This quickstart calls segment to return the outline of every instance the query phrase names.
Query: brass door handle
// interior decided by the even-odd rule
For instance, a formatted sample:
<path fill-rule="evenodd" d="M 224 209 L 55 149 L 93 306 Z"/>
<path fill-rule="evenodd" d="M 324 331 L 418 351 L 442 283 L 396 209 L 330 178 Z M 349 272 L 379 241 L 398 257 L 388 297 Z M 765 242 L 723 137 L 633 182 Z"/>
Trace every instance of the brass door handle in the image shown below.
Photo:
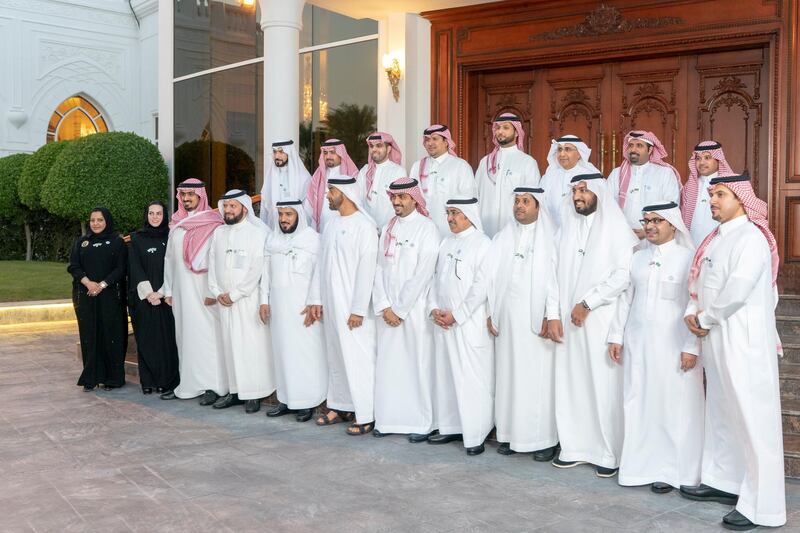
<path fill-rule="evenodd" d="M 612 159 L 611 164 L 613 168 L 616 165 L 617 159 L 617 137 L 616 130 L 612 130 Z"/>
<path fill-rule="evenodd" d="M 605 175 L 604 168 L 605 159 L 606 155 L 605 144 L 605 136 L 603 132 L 599 130 L 598 135 L 599 157 L 598 156 L 599 169 L 601 174 Z"/>

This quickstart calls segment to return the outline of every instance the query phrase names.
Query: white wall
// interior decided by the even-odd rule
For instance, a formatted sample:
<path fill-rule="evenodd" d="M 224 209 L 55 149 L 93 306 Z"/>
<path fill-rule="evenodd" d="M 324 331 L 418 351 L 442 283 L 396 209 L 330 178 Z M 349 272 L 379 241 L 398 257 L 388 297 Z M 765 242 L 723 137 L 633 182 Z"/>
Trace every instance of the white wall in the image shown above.
<path fill-rule="evenodd" d="M 157 0 L 134 0 L 133 5 L 140 19 L 141 29 L 137 25 L 126 0 L 3 0 L 0 4 L 0 131 L 0 156 L 18 152 L 32 152 L 45 143 L 48 122 L 55 108 L 66 98 L 78 94 L 87 98 L 101 110 L 111 131 L 132 131 L 151 139 L 155 137 L 154 116 L 158 109 L 156 84 L 158 57 L 157 34 Z"/>

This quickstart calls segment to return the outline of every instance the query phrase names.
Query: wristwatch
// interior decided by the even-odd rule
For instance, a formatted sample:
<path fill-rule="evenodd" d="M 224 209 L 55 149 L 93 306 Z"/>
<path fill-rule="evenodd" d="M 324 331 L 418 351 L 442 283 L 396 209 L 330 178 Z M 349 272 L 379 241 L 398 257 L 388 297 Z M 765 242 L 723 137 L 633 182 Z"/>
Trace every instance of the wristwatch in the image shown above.
<path fill-rule="evenodd" d="M 591 309 L 585 301 L 586 300 L 584 300 L 579 303 L 584 307 L 582 308 L 586 309 L 587 311 L 591 311 Z"/>
<path fill-rule="evenodd" d="M 101 281 L 99 284 L 102 289 L 103 289 L 107 288 L 108 284 L 104 281 Z"/>

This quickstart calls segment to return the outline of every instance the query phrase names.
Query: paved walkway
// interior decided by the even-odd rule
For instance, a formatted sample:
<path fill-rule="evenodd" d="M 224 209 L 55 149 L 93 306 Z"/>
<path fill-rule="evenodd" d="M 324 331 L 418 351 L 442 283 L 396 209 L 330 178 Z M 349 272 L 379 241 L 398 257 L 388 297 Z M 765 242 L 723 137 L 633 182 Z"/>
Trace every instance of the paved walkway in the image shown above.
<path fill-rule="evenodd" d="M 81 369 L 75 357 L 76 332 L 12 332 L 0 330 L 0 421 L 0 532 L 31 531 L 170 532 L 233 531 L 301 532 L 386 531 L 410 532 L 481 531 L 594 531 L 722 531 L 718 524 L 727 507 L 684 500 L 674 493 L 658 496 L 643 488 L 620 488 L 614 479 L 598 479 L 588 466 L 565 471 L 532 461 L 529 455 L 499 456 L 492 442 L 483 455 L 469 459 L 458 445 L 411 445 L 400 437 L 351 437 L 344 434 L 342 425 L 325 428 L 296 423 L 291 416 L 269 421 L 263 414 L 245 415 L 241 407 L 220 411 L 201 407 L 194 401 L 160 401 L 156 395 L 143 396 L 135 384 L 116 391 L 85 393 L 74 384 Z M 789 524 L 780 531 L 800 531 L 800 484 L 788 482 Z"/>

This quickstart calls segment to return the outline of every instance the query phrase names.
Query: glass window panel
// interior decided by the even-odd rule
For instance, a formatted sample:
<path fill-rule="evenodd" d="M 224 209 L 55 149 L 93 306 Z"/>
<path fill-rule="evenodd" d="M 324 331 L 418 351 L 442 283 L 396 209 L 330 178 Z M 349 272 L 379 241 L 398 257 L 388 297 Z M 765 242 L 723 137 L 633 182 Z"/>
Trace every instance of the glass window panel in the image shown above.
<path fill-rule="evenodd" d="M 83 109 L 76 108 L 65 116 L 59 124 L 56 136 L 59 141 L 64 140 L 71 140 L 96 133 L 98 132 L 93 122 Z"/>
<path fill-rule="evenodd" d="M 176 183 L 188 178 L 194 177 L 206 182 L 210 200 L 213 204 L 228 190 L 234 188 L 244 189 L 252 195 L 258 192 L 263 171 L 263 122 L 263 65 L 258 63 L 174 83 L 175 119 L 175 151 L 174 162 Z"/>
<path fill-rule="evenodd" d="M 301 48 L 344 40 L 378 33 L 378 24 L 376 20 L 370 19 L 355 19 L 306 3 L 303 13 L 303 26 L 300 37 L 300 44 Z"/>
<path fill-rule="evenodd" d="M 242 0 L 174 0 L 174 76 L 178 77 L 216 67 L 263 56 L 263 37 L 259 22 L 260 12 L 257 1 Z"/>
<path fill-rule="evenodd" d="M 102 116 L 98 116 L 95 120 L 96 127 L 98 132 L 107 132 L 108 130 L 106 123 Z"/>
<path fill-rule="evenodd" d="M 368 41 L 351 45 L 303 54 L 299 57 L 300 65 L 300 152 L 309 170 L 313 171 L 318 162 L 320 145 L 326 138 L 333 137 L 343 140 L 352 159 L 359 167 L 367 162 L 366 136 L 376 128 L 377 87 L 377 41 Z"/>
<path fill-rule="evenodd" d="M 80 97 L 80 105 L 87 113 L 91 118 L 97 117 L 100 113 L 91 103 L 84 99 Z"/>
<path fill-rule="evenodd" d="M 56 128 L 62 117 L 61 115 L 57 113 L 53 113 L 49 121 L 48 126 L 48 131 L 55 132 Z"/>

